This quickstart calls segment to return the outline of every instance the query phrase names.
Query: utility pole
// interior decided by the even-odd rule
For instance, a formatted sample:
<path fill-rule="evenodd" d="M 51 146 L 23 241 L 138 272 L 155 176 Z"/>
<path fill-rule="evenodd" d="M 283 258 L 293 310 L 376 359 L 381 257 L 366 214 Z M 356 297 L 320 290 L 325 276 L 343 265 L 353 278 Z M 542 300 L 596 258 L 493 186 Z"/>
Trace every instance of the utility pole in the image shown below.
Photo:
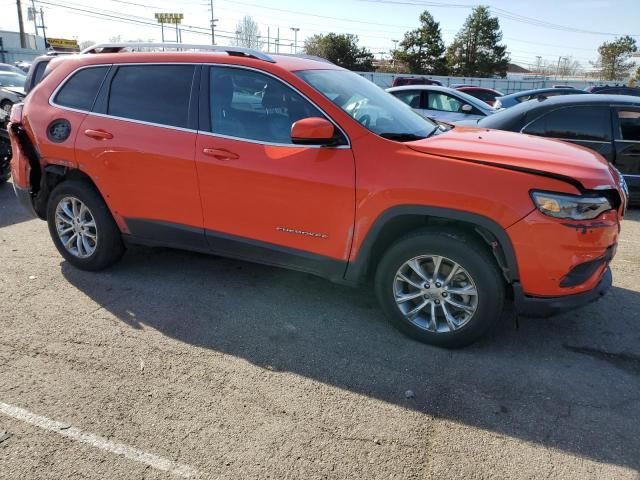
<path fill-rule="evenodd" d="M 297 54 L 297 35 L 300 28 L 296 27 L 291 27 L 290 30 L 292 30 L 294 33 L 294 52 L 291 52 Z"/>
<path fill-rule="evenodd" d="M 41 24 L 40 27 L 42 30 L 45 47 L 45 49 L 48 49 L 49 47 L 46 34 L 46 28 L 44 20 L 44 14 L 42 6 L 40 9 Z"/>
<path fill-rule="evenodd" d="M 270 52 L 270 28 L 268 25 L 267 30 L 267 53 Z"/>
<path fill-rule="evenodd" d="M 24 28 L 22 12 L 21 0 L 16 0 L 18 17 L 19 26 L 20 44 L 22 49 L 27 48 L 25 35 Z"/>
<path fill-rule="evenodd" d="M 219 20 L 215 18 L 214 17 L 214 13 L 213 0 L 210 0 L 211 20 L 210 18 L 211 29 L 212 41 L 212 45 L 215 45 L 215 23 Z"/>
<path fill-rule="evenodd" d="M 275 48 L 276 52 L 274 53 L 279 53 L 279 47 L 280 39 L 279 30 L 279 26 L 277 29 L 277 35 Z"/>
<path fill-rule="evenodd" d="M 36 39 L 35 44 L 35 48 L 37 48 L 38 25 L 37 22 L 37 11 L 35 7 L 35 0 L 32 0 L 31 5 L 32 3 L 32 6 L 28 8 L 28 20 L 33 20 L 34 24 L 35 33 Z"/>

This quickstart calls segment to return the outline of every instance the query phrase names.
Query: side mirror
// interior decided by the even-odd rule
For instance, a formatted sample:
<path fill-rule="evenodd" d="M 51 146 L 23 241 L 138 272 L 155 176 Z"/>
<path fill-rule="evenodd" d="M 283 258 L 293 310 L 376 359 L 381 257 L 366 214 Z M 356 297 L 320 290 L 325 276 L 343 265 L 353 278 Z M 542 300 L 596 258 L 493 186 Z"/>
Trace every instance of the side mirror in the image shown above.
<path fill-rule="evenodd" d="M 471 105 L 465 104 L 463 104 L 461 110 L 465 113 L 470 113 L 473 111 L 473 107 Z"/>
<path fill-rule="evenodd" d="M 294 144 L 309 145 L 328 145 L 334 143 L 335 128 L 333 124 L 324 118 L 316 117 L 310 117 L 296 121 L 291 127 L 291 139 Z"/>

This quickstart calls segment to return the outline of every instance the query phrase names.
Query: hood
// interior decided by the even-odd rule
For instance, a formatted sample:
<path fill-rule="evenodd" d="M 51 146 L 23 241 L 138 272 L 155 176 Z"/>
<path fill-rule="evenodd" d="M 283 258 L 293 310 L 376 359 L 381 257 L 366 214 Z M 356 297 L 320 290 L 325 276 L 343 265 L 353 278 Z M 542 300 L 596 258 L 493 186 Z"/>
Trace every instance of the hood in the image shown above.
<path fill-rule="evenodd" d="M 23 87 L 11 86 L 3 86 L 1 88 L 15 94 L 17 94 L 21 96 L 25 96 L 25 92 Z"/>
<path fill-rule="evenodd" d="M 505 131 L 483 129 L 464 126 L 458 126 L 452 130 L 434 137 L 404 144 L 409 148 L 424 153 L 480 163 L 489 164 L 498 167 L 524 171 L 563 179 L 573 184 L 579 183 L 584 189 L 591 189 L 605 185 L 616 186 L 606 159 L 592 150 L 565 142 Z"/>

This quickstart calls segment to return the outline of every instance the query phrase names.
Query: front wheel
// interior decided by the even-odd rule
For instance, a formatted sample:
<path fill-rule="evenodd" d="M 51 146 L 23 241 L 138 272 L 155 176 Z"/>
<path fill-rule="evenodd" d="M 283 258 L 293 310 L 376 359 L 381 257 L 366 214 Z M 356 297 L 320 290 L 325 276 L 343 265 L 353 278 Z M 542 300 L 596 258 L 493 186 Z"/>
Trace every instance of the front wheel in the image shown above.
<path fill-rule="evenodd" d="M 422 231 L 410 235 L 392 245 L 381 260 L 376 273 L 375 287 L 380 304 L 393 324 L 411 337 L 425 343 L 450 348 L 465 346 L 477 340 L 496 324 L 501 315 L 504 301 L 504 283 L 498 268 L 484 245 L 456 232 L 444 232 Z"/>
<path fill-rule="evenodd" d="M 115 263 L 123 254 L 125 249 L 122 241 L 120 232 L 105 203 L 95 189 L 86 182 L 78 181 L 65 181 L 56 186 L 50 197 L 47 209 L 47 218 L 50 234 L 58 250 L 65 259 L 74 266 L 83 270 L 93 271 L 103 269 Z"/>

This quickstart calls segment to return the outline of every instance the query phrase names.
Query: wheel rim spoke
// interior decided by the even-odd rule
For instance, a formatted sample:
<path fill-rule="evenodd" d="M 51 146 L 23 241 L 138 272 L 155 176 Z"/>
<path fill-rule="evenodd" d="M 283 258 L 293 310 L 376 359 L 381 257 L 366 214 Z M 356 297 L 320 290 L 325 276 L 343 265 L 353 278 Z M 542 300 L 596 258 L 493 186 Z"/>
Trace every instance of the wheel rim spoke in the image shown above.
<path fill-rule="evenodd" d="M 441 303 L 441 308 L 444 314 L 444 316 L 450 331 L 453 331 L 459 328 L 454 318 L 451 314 L 446 306 L 447 305 L 443 303 L 442 305 Z"/>
<path fill-rule="evenodd" d="M 468 312 L 472 312 L 476 309 L 473 306 L 469 305 L 453 300 L 449 297 L 445 298 L 445 302 L 457 308 L 464 310 Z"/>
<path fill-rule="evenodd" d="M 415 272 L 423 281 L 427 282 L 428 280 L 427 276 L 425 274 L 422 270 L 422 267 L 421 267 L 416 259 L 412 259 L 406 264 L 409 268 Z"/>
<path fill-rule="evenodd" d="M 399 303 L 403 303 L 423 296 L 423 293 L 420 291 L 416 292 L 412 292 L 414 293 L 396 295 L 396 302 Z"/>
<path fill-rule="evenodd" d="M 432 276 L 432 281 L 437 281 L 438 277 L 439 270 L 442 263 L 443 257 L 439 256 L 435 256 L 434 258 L 433 256 L 434 266 L 434 270 Z"/>
<path fill-rule="evenodd" d="M 427 300 L 426 300 L 405 314 L 409 317 L 412 317 L 422 310 L 428 303 L 431 303 Z"/>
<path fill-rule="evenodd" d="M 465 287 L 463 288 L 447 288 L 446 290 L 449 294 L 460 295 L 464 295 L 477 296 L 477 291 L 472 287 Z"/>
<path fill-rule="evenodd" d="M 419 289 L 423 288 L 421 287 L 423 286 L 413 281 L 400 272 L 397 277 L 400 280 L 410 285 L 415 288 Z"/>
<path fill-rule="evenodd" d="M 452 268 L 450 272 L 443 283 L 445 286 L 449 285 L 452 280 L 459 271 L 460 267 L 456 262 Z"/>

